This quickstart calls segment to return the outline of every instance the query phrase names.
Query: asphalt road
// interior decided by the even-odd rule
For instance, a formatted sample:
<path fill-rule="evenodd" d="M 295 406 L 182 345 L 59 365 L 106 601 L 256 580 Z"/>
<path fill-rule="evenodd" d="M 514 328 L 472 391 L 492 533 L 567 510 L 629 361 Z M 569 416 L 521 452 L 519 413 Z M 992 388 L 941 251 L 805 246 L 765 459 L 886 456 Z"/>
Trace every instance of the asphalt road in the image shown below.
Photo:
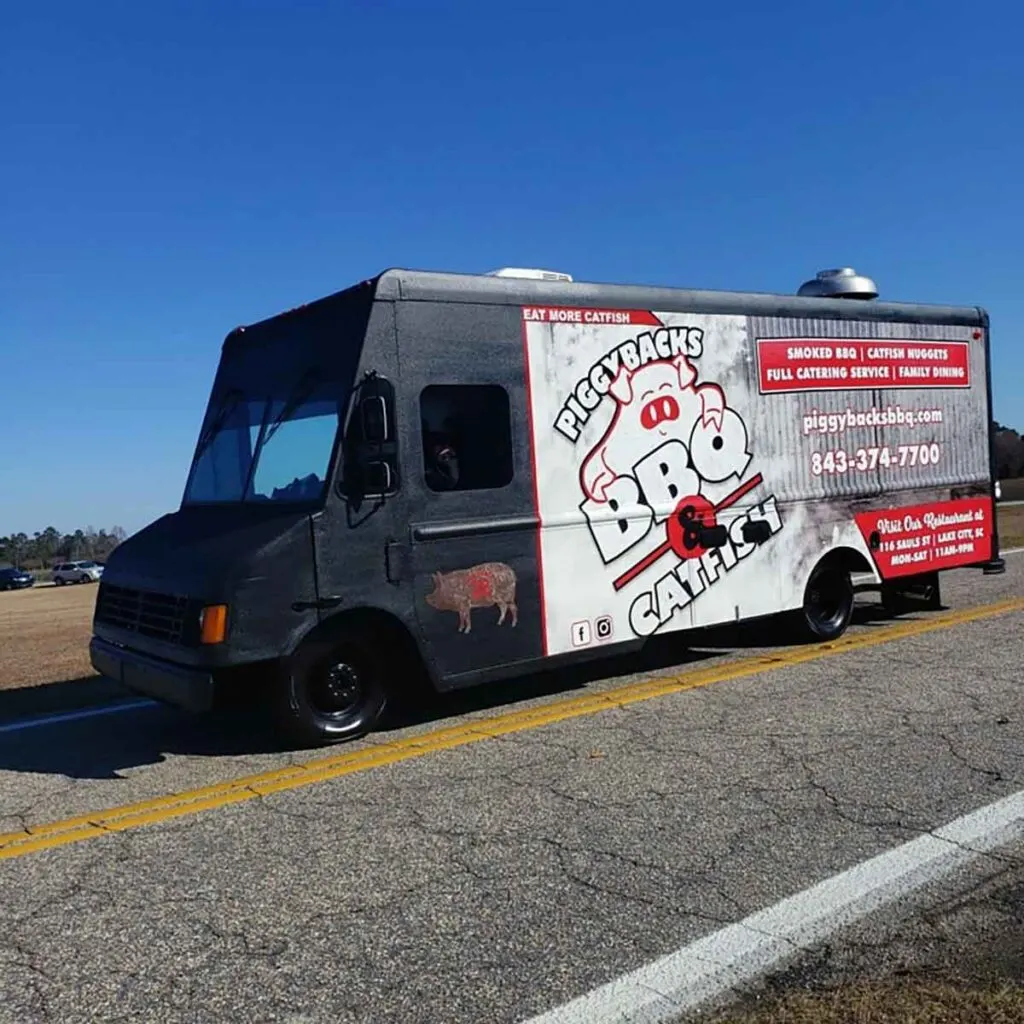
<path fill-rule="evenodd" d="M 298 1022 L 517 1022 L 539 1013 L 865 859 L 1024 786 L 1024 693 L 1020 685 L 1018 638 L 1024 612 L 1018 611 L 722 681 L 559 721 L 543 715 L 581 693 L 610 692 L 638 675 L 596 679 L 583 672 L 522 686 L 515 709 L 535 708 L 544 724 L 446 749 L 428 743 L 440 728 L 494 720 L 511 707 L 482 706 L 478 694 L 439 706 L 430 719 L 346 749 L 364 750 L 420 736 L 424 753 L 339 777 L 0 861 L 0 1022 L 100 1020 Z M 0 735 L 0 833 L 285 767 L 299 758 L 271 750 L 250 721 L 192 721 L 159 709 Z M 1024 556 L 1010 556 L 1005 577 L 965 573 L 945 577 L 944 599 L 953 610 L 1024 595 Z M 704 652 L 688 667 L 707 672 L 772 649 L 772 634 L 746 635 L 761 648 Z M 680 651 L 661 650 L 644 668 L 651 679 L 679 670 Z M 873 636 L 890 627 L 865 610 L 851 636 Z"/>

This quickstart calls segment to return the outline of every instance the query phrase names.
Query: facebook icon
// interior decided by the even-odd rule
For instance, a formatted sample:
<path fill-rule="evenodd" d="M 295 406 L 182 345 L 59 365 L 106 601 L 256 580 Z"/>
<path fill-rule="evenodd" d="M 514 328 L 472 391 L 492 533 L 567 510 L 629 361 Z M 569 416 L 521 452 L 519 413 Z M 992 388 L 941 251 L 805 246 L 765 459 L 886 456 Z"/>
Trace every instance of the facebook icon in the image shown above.
<path fill-rule="evenodd" d="M 588 620 L 581 620 L 572 624 L 571 629 L 571 639 L 573 646 L 578 647 L 589 645 L 592 638 L 591 625 Z"/>

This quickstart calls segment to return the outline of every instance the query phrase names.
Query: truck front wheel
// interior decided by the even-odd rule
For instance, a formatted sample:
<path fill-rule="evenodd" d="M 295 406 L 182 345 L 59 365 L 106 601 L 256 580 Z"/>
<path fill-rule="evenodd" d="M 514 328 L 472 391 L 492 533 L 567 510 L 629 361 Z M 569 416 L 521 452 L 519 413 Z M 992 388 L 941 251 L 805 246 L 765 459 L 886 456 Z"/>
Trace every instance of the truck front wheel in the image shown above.
<path fill-rule="evenodd" d="M 388 702 L 383 680 L 383 660 L 354 631 L 344 630 L 338 633 L 305 641 L 286 662 L 275 688 L 278 699 L 274 703 L 275 723 L 287 741 L 303 746 L 319 746 L 352 740 L 368 733 L 380 719 Z"/>
<path fill-rule="evenodd" d="M 805 591 L 802 613 L 804 632 L 808 639 L 819 641 L 828 641 L 836 639 L 844 633 L 852 618 L 855 598 L 850 573 L 835 560 L 819 562 L 810 576 Z"/>

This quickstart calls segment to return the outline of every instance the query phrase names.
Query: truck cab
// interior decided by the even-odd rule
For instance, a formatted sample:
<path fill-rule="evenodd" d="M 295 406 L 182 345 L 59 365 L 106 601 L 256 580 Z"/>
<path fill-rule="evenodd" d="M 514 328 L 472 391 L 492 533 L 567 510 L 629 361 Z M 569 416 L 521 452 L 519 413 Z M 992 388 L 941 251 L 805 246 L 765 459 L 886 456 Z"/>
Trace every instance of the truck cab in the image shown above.
<path fill-rule="evenodd" d="M 366 283 L 257 324 L 232 331 L 225 341 L 179 508 L 125 541 L 109 559 L 97 597 L 90 653 L 94 668 L 133 690 L 190 711 L 214 708 L 227 684 L 270 697 L 275 721 L 293 741 L 320 743 L 360 733 L 382 713 L 385 695 L 364 652 L 402 643 L 403 594 L 384 583 L 385 538 L 401 530 L 401 511 L 387 501 L 397 485 L 397 464 L 393 456 L 393 390 L 386 381 L 395 371 L 393 307 L 374 301 L 374 282 Z M 384 647 L 364 644 L 367 628 L 375 631 Z M 347 615 L 339 626 L 336 612 L 363 608 L 374 613 Z"/>

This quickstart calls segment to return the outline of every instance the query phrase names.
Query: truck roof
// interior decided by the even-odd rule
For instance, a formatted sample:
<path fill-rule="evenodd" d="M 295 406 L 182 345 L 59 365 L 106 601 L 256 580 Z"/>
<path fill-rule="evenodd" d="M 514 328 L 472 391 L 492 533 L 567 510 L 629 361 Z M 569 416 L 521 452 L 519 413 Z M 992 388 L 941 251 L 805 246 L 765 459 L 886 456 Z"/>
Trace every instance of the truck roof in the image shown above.
<path fill-rule="evenodd" d="M 248 325 L 240 330 L 252 329 L 290 315 L 309 310 L 346 294 L 354 295 L 369 289 L 378 301 L 422 301 L 511 305 L 532 305 L 635 309 L 803 318 L 818 316 L 829 319 L 878 320 L 988 327 L 989 317 L 984 308 L 841 298 L 802 297 L 797 295 L 718 290 L 701 290 L 654 286 L 574 281 L 564 281 L 392 268 L 354 285 Z"/>
<path fill-rule="evenodd" d="M 376 277 L 376 297 L 387 300 L 438 301 L 500 304 L 627 308 L 684 312 L 697 309 L 703 312 L 803 318 L 817 314 L 829 318 L 865 320 L 899 319 L 913 322 L 987 326 L 988 315 L 984 308 L 810 297 L 780 294 L 717 290 L 698 290 L 653 286 L 574 281 L 570 282 L 411 270 L 393 268 Z"/>

